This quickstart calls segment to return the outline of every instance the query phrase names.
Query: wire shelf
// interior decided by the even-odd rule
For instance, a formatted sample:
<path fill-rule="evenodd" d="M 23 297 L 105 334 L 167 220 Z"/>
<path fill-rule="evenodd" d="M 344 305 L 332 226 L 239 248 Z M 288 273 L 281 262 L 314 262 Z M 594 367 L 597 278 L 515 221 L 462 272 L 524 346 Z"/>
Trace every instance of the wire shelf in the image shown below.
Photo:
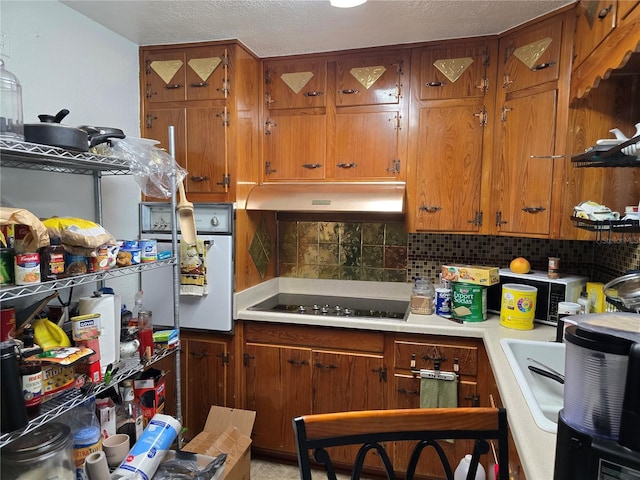
<path fill-rule="evenodd" d="M 0 300 L 2 301 L 20 298 L 31 295 L 43 293 L 48 293 L 70 287 L 116 278 L 176 264 L 176 258 L 174 258 L 152 262 L 139 264 L 134 266 L 113 268 L 109 270 L 74 276 L 57 280 L 38 283 L 30 285 L 14 286 L 5 286 L 0 289 Z"/>
<path fill-rule="evenodd" d="M 86 152 L 75 152 L 60 148 L 6 139 L 0 139 L 0 165 L 4 168 L 16 168 L 63 173 L 94 175 L 100 172 L 112 175 L 126 175 L 130 174 L 128 162 L 121 158 L 98 155 Z"/>
<path fill-rule="evenodd" d="M 153 357 L 148 361 L 143 363 L 138 356 L 124 359 L 114 366 L 119 368 L 115 375 L 110 379 L 109 383 L 100 383 L 90 392 L 85 394 L 78 388 L 74 388 L 44 403 L 41 408 L 42 412 L 39 416 L 31 420 L 25 428 L 4 434 L 0 438 L 0 448 L 1 448 L 20 437 L 51 421 L 95 396 L 111 387 L 117 387 L 118 383 L 144 370 L 162 359 L 179 351 L 179 347 L 168 350 L 163 350 L 157 349 Z"/>
<path fill-rule="evenodd" d="M 636 136 L 615 146 L 597 145 L 591 147 L 584 153 L 573 156 L 571 160 L 575 167 L 583 168 L 592 167 L 640 167 L 640 157 L 633 155 L 626 155 L 621 151 L 625 148 L 640 142 L 640 136 Z"/>

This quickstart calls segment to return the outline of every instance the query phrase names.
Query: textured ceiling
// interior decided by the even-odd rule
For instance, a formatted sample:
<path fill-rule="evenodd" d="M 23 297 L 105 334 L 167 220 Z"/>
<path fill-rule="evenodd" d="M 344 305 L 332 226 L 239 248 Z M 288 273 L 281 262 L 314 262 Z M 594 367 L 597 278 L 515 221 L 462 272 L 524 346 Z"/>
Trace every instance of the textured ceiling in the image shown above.
<path fill-rule="evenodd" d="M 363 5 L 349 9 L 331 7 L 328 0 L 61 0 L 64 4 L 138 45 L 167 44 L 219 40 L 238 39 L 259 57 L 268 57 L 420 42 L 463 37 L 497 34 L 573 2 L 573 0 L 370 0 Z"/>

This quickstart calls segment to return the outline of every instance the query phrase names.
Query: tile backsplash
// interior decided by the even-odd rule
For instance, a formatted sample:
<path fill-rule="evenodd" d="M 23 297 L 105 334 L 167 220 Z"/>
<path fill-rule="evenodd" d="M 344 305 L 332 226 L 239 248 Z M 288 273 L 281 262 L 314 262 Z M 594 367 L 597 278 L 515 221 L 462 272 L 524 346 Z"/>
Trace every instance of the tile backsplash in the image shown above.
<path fill-rule="evenodd" d="M 556 254 L 561 258 L 561 272 L 586 275 L 595 281 L 605 282 L 632 269 L 640 269 L 640 244 L 623 243 L 613 244 L 598 244 L 588 241 L 552 240 L 512 237 L 423 233 L 407 235 L 402 222 L 376 223 L 370 222 L 302 221 L 279 221 L 279 275 L 288 277 L 409 282 L 416 277 L 425 277 L 435 280 L 443 263 L 480 264 L 507 267 L 512 259 L 519 256 L 527 257 L 535 270 L 546 270 L 549 255 Z"/>

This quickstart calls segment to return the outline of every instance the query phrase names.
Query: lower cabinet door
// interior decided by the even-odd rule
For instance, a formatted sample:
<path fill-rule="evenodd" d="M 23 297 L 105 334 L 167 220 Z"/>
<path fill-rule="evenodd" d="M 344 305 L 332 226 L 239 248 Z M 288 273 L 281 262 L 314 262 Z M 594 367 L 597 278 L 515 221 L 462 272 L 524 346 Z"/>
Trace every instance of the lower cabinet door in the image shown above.
<path fill-rule="evenodd" d="M 396 373 L 392 379 L 394 383 L 393 404 L 390 408 L 420 408 L 420 389 L 421 379 L 414 376 Z M 423 449 L 416 473 L 420 475 L 425 475 L 433 479 L 446 479 L 446 475 L 435 450 L 430 447 Z M 440 441 L 440 444 L 453 470 L 457 467 L 460 460 L 465 454 L 472 452 L 474 442 L 465 440 Z M 395 446 L 394 464 L 398 470 L 405 471 L 409 461 L 412 450 L 416 443 L 398 442 Z M 460 382 L 458 388 L 458 406 L 469 406 L 463 396 L 470 394 L 469 387 L 465 382 Z"/>
<path fill-rule="evenodd" d="M 384 409 L 384 395 L 386 380 L 386 370 L 382 355 L 324 351 L 313 351 L 313 413 L 323 413 L 349 411 Z M 348 465 L 352 465 L 359 447 L 349 447 L 337 448 L 328 449 L 333 461 L 342 462 Z M 377 454 L 370 452 L 365 464 L 369 467 L 375 469 L 382 468 L 382 464 Z"/>
<path fill-rule="evenodd" d="M 256 412 L 256 417 L 253 429 L 253 447 L 291 453 L 295 452 L 295 440 L 292 423 L 294 417 L 311 413 L 311 349 L 305 348 L 287 347 L 246 343 L 245 348 L 246 388 L 247 408 Z"/>
<path fill-rule="evenodd" d="M 185 341 L 186 345 L 186 367 L 187 375 L 182 377 L 187 379 L 185 399 L 185 418 L 184 425 L 187 429 L 187 436 L 191 439 L 203 430 L 211 405 L 225 405 L 227 378 L 224 360 L 227 354 L 227 345 L 223 342 L 194 340 L 190 339 Z"/>

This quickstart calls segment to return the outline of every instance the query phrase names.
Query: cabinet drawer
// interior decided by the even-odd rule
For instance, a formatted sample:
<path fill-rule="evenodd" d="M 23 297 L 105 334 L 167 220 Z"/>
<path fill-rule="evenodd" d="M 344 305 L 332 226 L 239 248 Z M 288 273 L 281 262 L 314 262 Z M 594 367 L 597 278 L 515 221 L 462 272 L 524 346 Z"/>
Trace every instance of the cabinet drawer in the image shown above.
<path fill-rule="evenodd" d="M 330 347 L 332 350 L 338 349 L 356 352 L 383 353 L 384 349 L 384 334 L 377 332 L 346 330 L 331 328 L 301 326 L 271 323 L 251 322 L 245 322 L 245 341 L 266 344 L 272 344 L 294 346 Z"/>
<path fill-rule="evenodd" d="M 394 368 L 410 370 L 429 369 L 434 369 L 435 362 L 439 362 L 441 371 L 454 371 L 455 358 L 458 360 L 459 370 L 459 374 L 473 376 L 477 375 L 478 365 L 478 350 L 476 346 L 453 345 L 446 345 L 435 343 L 423 343 L 400 341 L 396 341 L 394 347 Z M 411 364 L 415 359 L 415 367 Z"/>

